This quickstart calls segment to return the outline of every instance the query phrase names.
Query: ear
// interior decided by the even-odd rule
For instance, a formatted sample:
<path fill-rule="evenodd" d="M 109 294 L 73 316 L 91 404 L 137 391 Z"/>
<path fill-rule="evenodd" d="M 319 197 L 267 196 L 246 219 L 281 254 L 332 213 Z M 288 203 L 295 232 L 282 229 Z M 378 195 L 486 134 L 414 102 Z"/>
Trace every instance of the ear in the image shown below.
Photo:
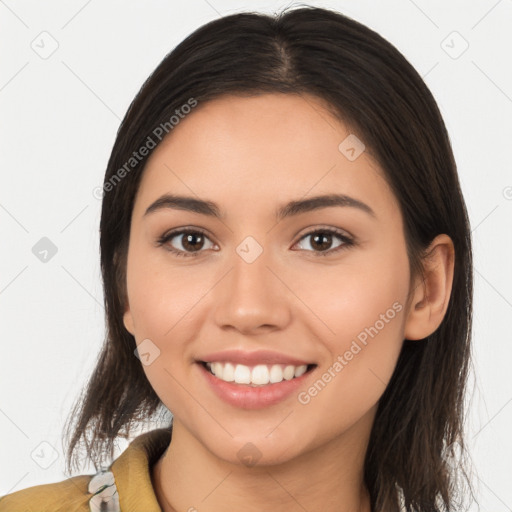
<path fill-rule="evenodd" d="M 454 247 L 451 238 L 445 234 L 441 234 L 434 239 L 427 250 L 427 255 L 423 261 L 424 267 L 424 277 L 418 277 L 413 285 L 412 299 L 407 316 L 404 332 L 405 339 L 414 340 L 426 338 L 438 328 L 444 317 L 448 306 L 452 288 L 454 268 Z"/>
<path fill-rule="evenodd" d="M 135 336 L 134 331 L 134 327 L 133 318 L 129 305 L 128 305 L 123 315 L 123 323 L 126 329 L 134 336 Z"/>
<path fill-rule="evenodd" d="M 123 265 L 126 270 L 126 254 L 125 252 L 124 262 L 122 259 L 122 253 L 118 248 L 114 253 L 113 259 L 114 261 L 114 268 L 116 268 L 116 273 L 120 273 L 119 280 L 124 280 L 124 289 L 123 286 L 120 292 L 121 297 L 121 301 L 124 302 L 123 324 L 127 331 L 134 336 L 134 323 L 130 308 L 129 303 L 127 296 L 126 272 L 119 272 L 119 267 Z"/>

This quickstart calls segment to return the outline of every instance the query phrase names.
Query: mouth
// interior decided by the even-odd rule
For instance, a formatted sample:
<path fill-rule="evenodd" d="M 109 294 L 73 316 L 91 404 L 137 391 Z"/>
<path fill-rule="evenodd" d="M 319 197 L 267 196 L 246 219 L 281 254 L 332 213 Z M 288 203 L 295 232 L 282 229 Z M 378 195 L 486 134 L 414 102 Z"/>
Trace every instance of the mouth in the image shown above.
<path fill-rule="evenodd" d="M 297 366 L 293 365 L 279 364 L 258 364 L 250 366 L 227 361 L 223 362 L 219 361 L 212 362 L 198 361 L 203 368 L 218 379 L 230 383 L 250 387 L 258 387 L 271 386 L 286 381 L 295 380 L 312 371 L 317 367 L 317 364 L 306 364 Z"/>

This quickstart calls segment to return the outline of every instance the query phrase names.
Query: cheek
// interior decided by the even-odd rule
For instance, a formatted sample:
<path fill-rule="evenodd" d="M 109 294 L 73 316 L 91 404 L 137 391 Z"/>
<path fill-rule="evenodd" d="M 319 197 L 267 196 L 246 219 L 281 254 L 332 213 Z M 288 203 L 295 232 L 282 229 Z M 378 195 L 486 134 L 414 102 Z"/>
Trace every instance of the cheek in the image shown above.
<path fill-rule="evenodd" d="M 329 356 L 316 382 L 304 392 L 299 401 L 306 406 L 315 403 L 315 407 L 330 409 L 336 424 L 349 424 L 366 413 L 381 397 L 394 371 L 403 342 L 405 304 L 409 283 L 408 263 L 401 253 L 388 258 L 370 257 L 359 265 L 345 268 L 331 274 L 329 278 L 317 283 L 317 290 L 323 289 L 323 293 L 310 296 L 325 325 L 314 330 L 329 352 Z"/>
<path fill-rule="evenodd" d="M 377 330 L 395 334 L 390 338 L 396 338 L 402 328 L 403 317 L 400 313 L 404 308 L 409 286 L 408 263 L 398 254 L 386 259 L 370 255 L 363 257 L 355 255 L 353 259 L 341 262 L 339 266 L 326 268 L 313 272 L 305 272 L 295 282 L 294 290 L 308 308 L 308 312 L 302 316 L 321 338 L 327 341 L 331 352 L 343 350 L 350 341 L 358 337 L 364 341 L 366 331 L 376 324 Z"/>
<path fill-rule="evenodd" d="M 169 266 L 159 254 L 133 246 L 128 258 L 127 273 L 127 289 L 131 317 L 133 321 L 135 339 L 140 352 L 149 354 L 148 358 L 141 357 L 144 372 L 153 387 L 162 400 L 161 390 L 166 390 L 166 396 L 177 395 L 170 391 L 178 386 L 172 377 L 179 379 L 186 360 L 187 339 L 196 331 L 192 325 L 194 306 L 205 292 L 197 281 L 185 281 L 182 274 L 169 272 Z"/>
<path fill-rule="evenodd" d="M 181 411 L 187 406 L 183 399 L 183 388 L 179 384 L 185 382 L 187 377 L 185 369 L 188 363 L 187 356 L 187 341 L 197 329 L 192 326 L 194 307 L 202 293 L 190 282 L 191 286 L 184 286 L 177 275 L 174 280 L 168 269 L 165 273 L 158 264 L 153 264 L 146 259 L 142 261 L 134 257 L 131 261 L 132 266 L 128 273 L 130 308 L 134 323 L 134 332 L 139 354 L 149 353 L 149 361 L 140 356 L 143 370 L 154 391 L 167 408 L 173 411 Z"/>
<path fill-rule="evenodd" d="M 134 246 L 132 251 L 129 255 L 127 271 L 127 287 L 131 313 L 134 320 L 137 341 L 141 337 L 153 337 L 161 342 L 165 339 L 175 337 L 176 331 L 183 331 L 189 325 L 192 311 L 196 303 L 207 291 L 201 280 L 189 278 L 195 273 L 177 267 L 173 270 L 169 262 L 170 256 L 162 249 L 153 249 L 149 250 Z"/>

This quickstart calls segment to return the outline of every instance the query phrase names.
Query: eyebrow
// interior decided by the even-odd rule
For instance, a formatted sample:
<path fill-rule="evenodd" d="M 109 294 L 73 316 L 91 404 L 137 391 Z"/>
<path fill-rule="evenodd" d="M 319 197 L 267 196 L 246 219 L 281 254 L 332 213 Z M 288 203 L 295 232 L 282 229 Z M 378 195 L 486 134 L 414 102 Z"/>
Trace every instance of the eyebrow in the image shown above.
<path fill-rule="evenodd" d="M 278 208 L 275 213 L 278 222 L 285 218 L 319 209 L 330 207 L 349 207 L 358 209 L 375 218 L 376 214 L 370 206 L 359 200 L 343 194 L 330 194 L 312 197 L 307 199 L 295 200 L 288 203 Z M 152 203 L 145 211 L 144 216 L 157 211 L 165 209 L 176 209 L 194 212 L 200 214 L 217 218 L 222 218 L 220 210 L 217 204 L 211 201 L 199 199 L 188 196 L 181 196 L 169 194 L 164 194 Z"/>

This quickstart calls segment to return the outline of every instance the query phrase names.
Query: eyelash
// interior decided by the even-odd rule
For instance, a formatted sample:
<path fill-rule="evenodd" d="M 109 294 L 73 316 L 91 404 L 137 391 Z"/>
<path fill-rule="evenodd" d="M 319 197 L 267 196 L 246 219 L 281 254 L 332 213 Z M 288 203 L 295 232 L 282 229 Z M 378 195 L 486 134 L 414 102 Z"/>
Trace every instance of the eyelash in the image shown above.
<path fill-rule="evenodd" d="M 331 228 L 315 228 L 315 229 L 304 234 L 297 243 L 308 236 L 319 233 L 338 236 L 337 237 L 344 243 L 336 248 L 323 251 L 305 251 L 315 253 L 316 256 L 328 256 L 355 245 L 355 241 L 351 238 L 339 231 Z M 184 234 L 200 234 L 207 237 L 206 233 L 200 229 L 196 228 L 194 229 L 184 229 L 172 231 L 163 235 L 157 239 L 157 246 L 162 246 L 176 236 Z M 200 250 L 194 253 L 188 253 L 169 246 L 165 249 L 180 257 L 197 257 L 202 251 Z"/>

